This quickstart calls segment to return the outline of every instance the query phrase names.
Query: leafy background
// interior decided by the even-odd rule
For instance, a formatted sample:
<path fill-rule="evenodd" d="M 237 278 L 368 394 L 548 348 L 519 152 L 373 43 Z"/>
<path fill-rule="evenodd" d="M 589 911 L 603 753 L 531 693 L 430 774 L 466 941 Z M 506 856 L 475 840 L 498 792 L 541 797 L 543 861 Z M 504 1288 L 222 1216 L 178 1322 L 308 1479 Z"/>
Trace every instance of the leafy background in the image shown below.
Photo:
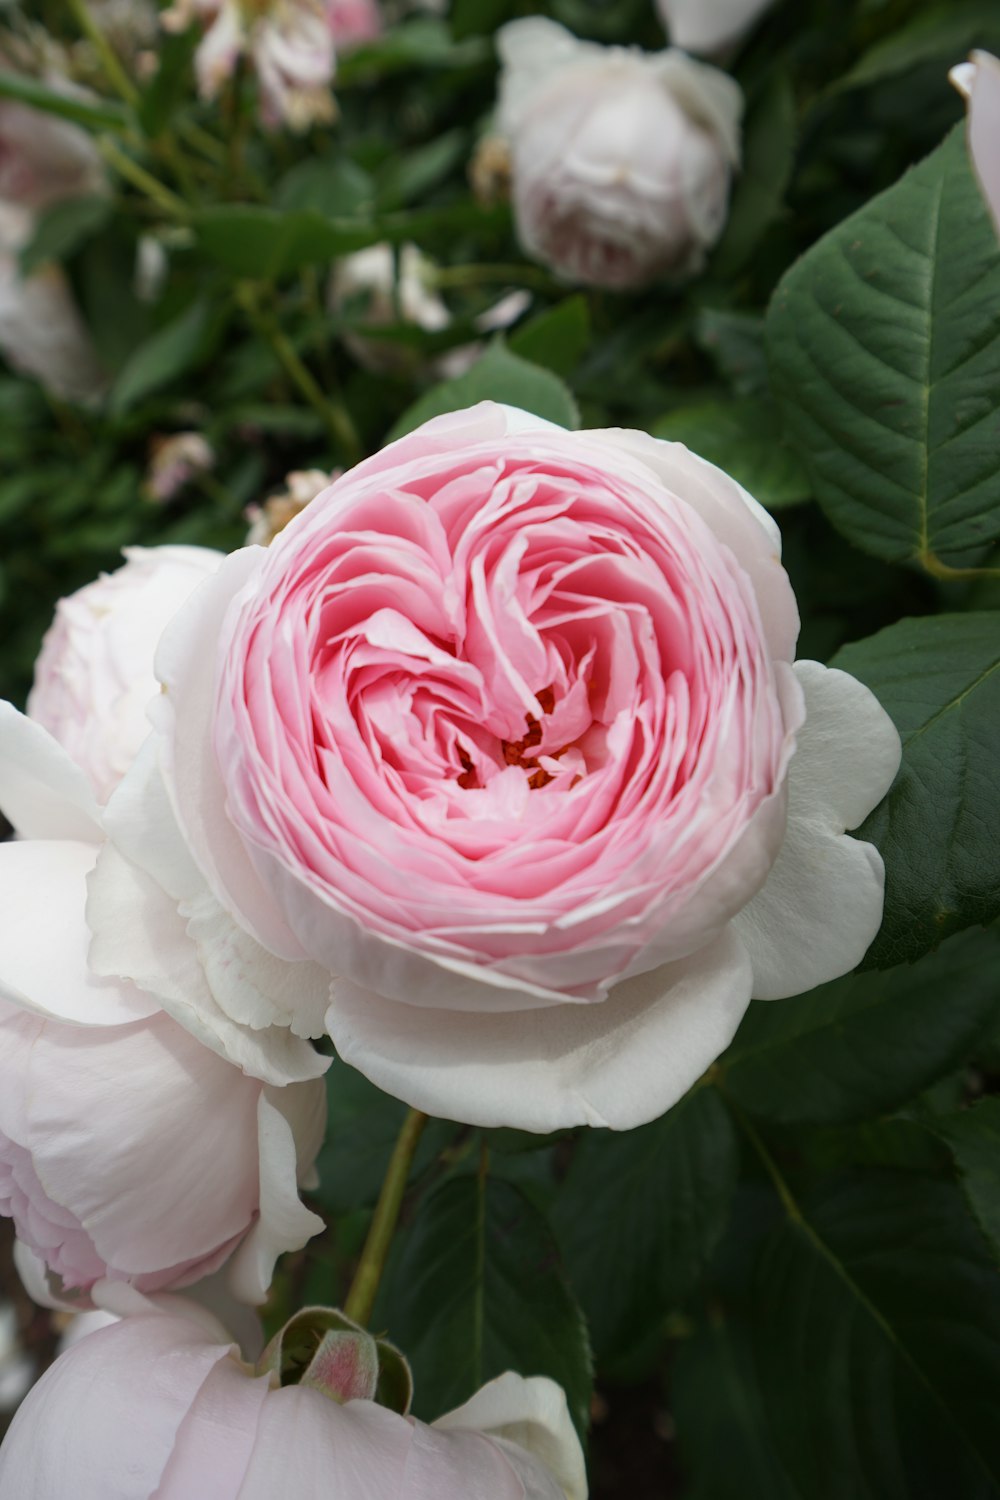
<path fill-rule="evenodd" d="M 590 1130 L 551 1139 L 432 1123 L 423 1140 L 375 1318 L 414 1363 L 418 1414 L 432 1417 L 507 1366 L 559 1378 L 588 1441 L 594 1495 L 729 1500 L 978 1500 L 1000 1495 L 1000 817 L 996 787 L 1000 692 L 1000 250 L 965 157 L 959 101 L 945 74 L 974 44 L 1000 51 L 996 0 L 780 0 L 731 64 L 747 94 L 746 157 L 725 236 L 699 280 L 627 296 L 566 288 L 521 255 L 506 202 L 477 202 L 467 172 L 494 100 L 494 27 L 515 15 L 542 11 L 598 41 L 664 45 L 650 0 L 455 0 L 446 18 L 411 17 L 344 62 L 337 83 L 340 123 L 300 141 L 249 133 L 221 164 L 205 158 L 190 183 L 170 170 L 169 139 L 190 124 L 221 133 L 221 119 L 193 103 L 190 37 L 171 40 L 139 106 L 140 138 L 122 148 L 185 199 L 176 223 L 119 175 L 113 197 L 53 210 L 27 255 L 64 262 L 113 380 L 107 402 L 91 413 L 64 406 L 12 374 L 0 375 L 0 689 L 20 701 L 54 600 L 114 564 L 123 543 L 185 540 L 232 548 L 244 537 L 246 505 L 281 487 L 287 469 L 340 467 L 432 414 L 492 395 L 574 426 L 624 424 L 683 441 L 735 474 L 777 517 L 803 615 L 800 654 L 841 665 L 873 687 L 902 732 L 905 759 L 893 791 L 861 831 L 882 849 L 889 877 L 885 924 L 860 973 L 781 1004 L 754 1003 L 729 1052 L 668 1116 L 625 1136 Z M 343 1298 L 404 1108 L 335 1061 L 318 1202 L 331 1229 L 283 1268 L 269 1317 L 276 1324 L 301 1301 Z M 435 335 L 399 323 L 378 333 L 397 352 L 392 375 L 372 375 L 350 353 L 364 311 L 329 311 L 325 280 L 336 257 L 379 240 L 414 241 L 438 264 L 454 324 Z M 151 440 L 190 427 L 207 433 L 218 465 L 166 507 L 144 497 Z M 463 378 L 436 381 L 432 360 L 474 336 L 474 319 L 515 287 L 530 292 L 530 307 Z M 130 291 L 137 238 L 160 225 L 172 270 L 162 299 L 144 304 Z M 319 404 L 290 376 L 285 340 L 317 384 Z M 31 13 L 66 36 L 65 8 L 54 0 Z M 92 127 L 113 138 L 122 109 L 109 98 Z"/>

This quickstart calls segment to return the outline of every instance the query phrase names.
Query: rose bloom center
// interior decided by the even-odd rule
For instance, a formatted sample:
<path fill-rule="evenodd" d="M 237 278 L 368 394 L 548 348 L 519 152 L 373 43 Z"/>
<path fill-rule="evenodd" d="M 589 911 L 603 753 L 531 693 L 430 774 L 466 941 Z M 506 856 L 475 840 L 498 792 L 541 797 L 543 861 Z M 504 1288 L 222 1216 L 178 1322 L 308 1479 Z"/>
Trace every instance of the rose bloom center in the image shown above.
<path fill-rule="evenodd" d="M 572 463 L 532 458 L 512 439 L 500 458 L 438 455 L 403 470 L 358 471 L 335 484 L 271 547 L 253 584 L 234 602 L 216 720 L 216 753 L 229 789 L 228 811 L 267 884 L 278 892 L 305 886 L 327 911 L 374 935 L 545 997 L 599 999 L 613 980 L 692 951 L 713 936 L 763 881 L 784 828 L 782 785 L 788 751 L 785 719 L 750 580 L 694 509 L 646 477 L 587 468 L 575 448 Z M 769 823 L 745 869 L 720 881 L 721 869 L 763 809 Z M 350 977 L 353 963 L 349 941 L 338 950 Z M 316 952 L 313 920 L 305 939 Z"/>

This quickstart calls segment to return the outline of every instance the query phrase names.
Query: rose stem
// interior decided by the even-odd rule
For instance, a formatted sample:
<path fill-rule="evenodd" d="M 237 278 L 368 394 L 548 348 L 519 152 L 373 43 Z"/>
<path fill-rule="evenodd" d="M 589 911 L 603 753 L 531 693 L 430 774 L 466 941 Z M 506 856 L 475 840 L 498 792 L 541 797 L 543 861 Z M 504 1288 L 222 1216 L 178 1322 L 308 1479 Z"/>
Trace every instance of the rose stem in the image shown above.
<path fill-rule="evenodd" d="M 420 1111 L 411 1108 L 403 1124 L 388 1166 L 362 1253 L 343 1311 L 348 1318 L 363 1326 L 368 1323 L 398 1218 L 403 1197 L 416 1149 L 428 1117 Z"/>

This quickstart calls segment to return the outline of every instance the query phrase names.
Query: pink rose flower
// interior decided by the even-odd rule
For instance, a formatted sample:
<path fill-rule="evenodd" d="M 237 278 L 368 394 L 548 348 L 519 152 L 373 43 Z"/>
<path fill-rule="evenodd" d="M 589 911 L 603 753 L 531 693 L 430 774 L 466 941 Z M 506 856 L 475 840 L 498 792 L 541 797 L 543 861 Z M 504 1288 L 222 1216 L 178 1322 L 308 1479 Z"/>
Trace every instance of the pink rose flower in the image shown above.
<path fill-rule="evenodd" d="M 221 562 L 223 553 L 191 545 L 125 549 L 126 564 L 60 601 L 35 665 L 34 682 L 28 702 L 28 715 L 48 729 L 87 775 L 99 800 L 106 801 L 121 779 L 151 728 L 146 713 L 148 702 L 160 692 L 153 670 L 154 651 L 165 626 L 193 591 Z"/>
<path fill-rule="evenodd" d="M 561 1390 L 549 1380 L 507 1374 L 488 1384 L 463 1406 L 429 1426 L 361 1398 L 341 1402 L 304 1384 L 276 1388 L 272 1376 L 256 1374 L 210 1320 L 176 1300 L 174 1307 L 132 1317 L 89 1335 L 60 1356 L 23 1403 L 0 1450 L 0 1494 L 21 1500 L 108 1500 L 112 1494 L 143 1500 L 269 1500 L 293 1494 L 300 1500 L 406 1500 L 415 1495 L 454 1500 L 482 1494 L 492 1500 L 587 1500 L 584 1464 Z"/>
<path fill-rule="evenodd" d="M 664 26 L 673 45 L 690 52 L 711 54 L 738 42 L 775 0 L 656 0 Z"/>
<path fill-rule="evenodd" d="M 953 69 L 949 76 L 968 103 L 968 135 L 970 156 L 999 235 L 1000 233 L 1000 60 L 988 53 L 978 51 L 973 53 L 970 61 Z"/>
<path fill-rule="evenodd" d="M 884 869 L 875 849 L 845 836 L 885 794 L 900 760 L 899 736 L 871 693 L 844 673 L 793 660 L 798 618 L 774 523 L 732 479 L 678 445 L 619 430 L 569 433 L 522 413 L 487 404 L 432 421 L 338 479 L 269 546 L 235 553 L 177 616 L 159 647 L 155 737 L 108 807 L 113 858 L 102 858 L 91 884 L 92 965 L 160 993 L 175 962 L 160 933 L 180 878 L 162 849 L 180 837 L 216 905 L 197 949 L 204 966 L 239 941 L 328 978 L 326 1026 L 340 1053 L 381 1087 L 423 1110 L 468 1122 L 545 1131 L 583 1122 L 626 1129 L 664 1113 L 727 1045 L 751 997 L 789 997 L 852 968 L 881 922 Z M 285 990 L 272 1008 L 261 981 L 254 1019 L 288 1023 L 299 1005 Z"/>
<path fill-rule="evenodd" d="M 497 126 L 510 143 L 513 201 L 518 234 L 527 252 L 573 281 L 620 290 L 640 286 L 662 275 L 692 275 L 700 269 L 725 224 L 732 172 L 740 158 L 741 89 L 729 76 L 673 49 L 655 54 L 579 41 L 555 22 L 536 16 L 506 24 L 497 35 L 502 65 Z"/>

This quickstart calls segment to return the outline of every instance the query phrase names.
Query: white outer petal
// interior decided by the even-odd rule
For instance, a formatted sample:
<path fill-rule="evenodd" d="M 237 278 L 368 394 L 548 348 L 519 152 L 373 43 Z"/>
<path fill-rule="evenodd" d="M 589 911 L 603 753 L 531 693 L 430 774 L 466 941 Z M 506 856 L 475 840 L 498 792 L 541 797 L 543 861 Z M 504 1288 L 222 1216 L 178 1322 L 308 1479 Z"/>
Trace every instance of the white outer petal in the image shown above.
<path fill-rule="evenodd" d="M 89 969 L 87 959 L 90 936 L 84 917 L 87 878 L 98 853 L 95 844 L 46 839 L 7 842 L 0 846 L 0 997 L 17 1007 L 75 1026 L 115 1026 L 138 1021 L 155 1013 L 160 1007 L 131 983 L 100 978 Z M 127 916 L 118 912 L 118 923 L 127 923 Z"/>
<path fill-rule="evenodd" d="M 147 875 L 110 845 L 105 845 L 89 881 L 87 916 L 93 935 L 90 948 L 90 966 L 97 975 L 129 978 L 197 1039 L 250 1075 L 277 1086 L 319 1077 L 327 1070 L 330 1061 L 284 1026 L 266 1026 L 256 1031 L 232 1019 L 215 1001 L 177 904 Z"/>
<path fill-rule="evenodd" d="M 302 1248 L 312 1236 L 324 1231 L 324 1221 L 302 1204 L 297 1191 L 298 1164 L 296 1142 L 292 1127 L 282 1110 L 284 1090 L 264 1089 L 258 1104 L 258 1134 L 260 1161 L 260 1211 L 257 1223 L 236 1251 L 230 1263 L 230 1286 L 237 1299 L 256 1305 L 266 1300 L 277 1258 L 283 1253 Z"/>
<path fill-rule="evenodd" d="M 524 1377 L 508 1372 L 490 1381 L 460 1407 L 446 1414 L 431 1424 L 433 1428 L 446 1431 L 471 1430 L 508 1441 L 538 1458 L 560 1483 L 568 1500 L 587 1500 L 587 1480 L 583 1452 L 571 1420 L 564 1391 L 547 1377 Z"/>
<path fill-rule="evenodd" d="M 161 765 L 179 823 L 189 849 L 213 895 L 225 909 L 275 955 L 294 962 L 306 957 L 258 878 L 240 838 L 226 816 L 226 786 L 214 755 L 213 736 L 218 643 L 231 603 L 257 571 L 266 549 L 251 546 L 229 556 L 181 609 L 163 635 L 156 655 L 156 672 L 166 691 L 151 707 L 151 716 L 160 734 Z"/>
<path fill-rule="evenodd" d="M 977 51 L 972 54 L 972 61 L 954 68 L 949 75 L 952 82 L 969 102 L 968 133 L 970 155 L 995 224 L 1000 234 L 1000 60 L 986 52 Z"/>
<path fill-rule="evenodd" d="M 755 999 L 776 999 L 798 994 L 850 971 L 860 962 L 880 927 L 883 910 L 884 872 L 881 857 L 872 845 L 853 839 L 844 831 L 861 823 L 888 791 L 901 761 L 901 745 L 897 730 L 872 693 L 849 674 L 805 660 L 794 665 L 806 698 L 806 719 L 790 769 L 786 839 L 765 885 L 732 923 L 753 960 Z"/>
<path fill-rule="evenodd" d="M 22 837 L 40 839 L 68 839 L 96 842 L 102 838 L 98 804 L 85 774 L 47 731 L 16 710 L 10 703 L 0 700 L 0 809 Z"/>
<path fill-rule="evenodd" d="M 345 981 L 335 980 L 326 1024 L 340 1056 L 387 1092 L 428 1113 L 485 1127 L 508 1126 L 541 1133 L 582 1124 L 627 1130 L 658 1117 L 675 1104 L 730 1042 L 749 1001 L 753 977 L 745 948 L 728 929 L 717 942 L 686 959 L 621 983 L 602 1004 L 562 1005 L 516 1014 L 439 1011 L 390 1002 Z"/>

